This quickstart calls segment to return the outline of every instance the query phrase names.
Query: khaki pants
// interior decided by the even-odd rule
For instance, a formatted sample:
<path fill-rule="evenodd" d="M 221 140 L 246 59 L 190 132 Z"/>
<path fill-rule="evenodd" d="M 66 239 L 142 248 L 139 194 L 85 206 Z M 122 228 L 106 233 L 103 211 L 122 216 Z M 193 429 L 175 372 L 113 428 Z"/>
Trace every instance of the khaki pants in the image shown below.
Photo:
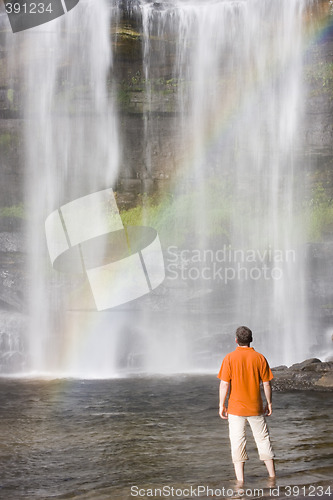
<path fill-rule="evenodd" d="M 255 416 L 238 416 L 230 414 L 228 415 L 229 427 L 229 435 L 231 444 L 232 460 L 234 462 L 243 462 L 249 459 L 246 452 L 246 421 L 248 421 L 250 425 L 258 450 L 260 460 L 268 460 L 274 458 L 274 454 L 272 448 L 268 431 L 265 419 L 263 415 Z"/>

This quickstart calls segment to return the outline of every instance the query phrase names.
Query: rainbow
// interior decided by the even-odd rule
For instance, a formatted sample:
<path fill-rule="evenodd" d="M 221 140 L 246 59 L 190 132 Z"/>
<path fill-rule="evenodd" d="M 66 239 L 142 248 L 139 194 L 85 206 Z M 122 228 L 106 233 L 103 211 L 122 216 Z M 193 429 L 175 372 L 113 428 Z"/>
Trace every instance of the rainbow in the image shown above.
<path fill-rule="evenodd" d="M 177 168 L 178 174 L 184 178 L 195 170 L 195 166 L 203 162 L 211 152 L 229 142 L 236 126 L 244 120 L 249 120 L 251 116 L 256 110 L 258 96 L 266 95 L 274 84 L 285 77 L 294 63 L 294 55 L 291 50 L 290 56 L 282 61 L 276 48 L 271 40 L 272 45 L 267 48 L 272 57 L 269 69 L 262 72 L 256 71 L 250 63 L 246 69 L 244 80 L 248 83 L 242 89 L 233 84 L 233 79 L 226 83 L 228 99 L 223 99 L 224 88 L 218 89 L 216 95 L 218 103 L 211 112 L 206 124 L 195 123 L 198 133 L 183 135 L 187 151 L 192 151 L 183 162 Z M 101 343 L 101 335 L 105 344 L 105 352 L 111 352 L 117 349 L 117 343 L 121 330 L 126 328 L 126 310 L 101 313 L 96 313 L 88 309 L 84 311 L 69 311 L 63 325 L 61 325 L 62 337 L 62 351 L 59 357 L 63 360 L 64 373 L 68 373 L 66 366 L 73 365 L 73 360 L 90 355 L 95 342 Z M 303 14 L 303 23 L 304 27 L 303 44 L 301 50 L 304 56 L 316 44 L 324 42 L 332 34 L 332 19 L 329 2 L 308 5 Z M 104 377 L 117 377 L 117 371 L 108 371 L 108 364 L 113 361 L 106 357 L 103 362 L 105 362 L 105 370 L 96 366 L 96 371 Z M 112 322 L 116 323 L 117 335 L 109 331 L 113 327 L 108 319 L 112 313 Z M 179 181 L 178 177 L 170 183 L 170 188 L 176 191 L 176 185 Z M 73 369 L 73 376 L 81 375 L 80 370 Z M 83 284 L 83 297 L 88 293 Z M 94 377 L 93 373 L 88 373 L 88 377 Z M 163 210 L 163 203 L 161 203 L 160 214 Z M 75 294 L 81 294 L 79 289 Z M 165 194 L 161 201 L 168 196 Z"/>

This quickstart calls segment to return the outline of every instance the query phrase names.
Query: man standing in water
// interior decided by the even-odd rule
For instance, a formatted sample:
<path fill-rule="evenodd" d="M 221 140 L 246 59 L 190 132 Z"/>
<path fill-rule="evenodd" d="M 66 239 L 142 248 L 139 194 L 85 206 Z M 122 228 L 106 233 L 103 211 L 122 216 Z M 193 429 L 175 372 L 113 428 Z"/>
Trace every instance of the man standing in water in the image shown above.
<path fill-rule="evenodd" d="M 258 450 L 260 459 L 264 461 L 270 477 L 275 478 L 274 456 L 264 415 L 268 416 L 272 415 L 272 399 L 271 380 L 273 376 L 267 361 L 263 355 L 255 351 L 250 345 L 253 339 L 251 330 L 244 325 L 236 329 L 236 338 L 237 348 L 232 352 L 226 355 L 222 363 L 218 376 L 221 381 L 219 393 L 219 414 L 222 419 L 228 419 L 232 458 L 237 480 L 244 483 L 244 464 L 248 457 L 246 451 L 246 440 L 245 431 L 246 421 L 249 422 Z M 262 382 L 267 403 L 264 409 L 260 391 L 260 381 Z M 230 392 L 227 409 L 226 401 L 229 388 Z"/>

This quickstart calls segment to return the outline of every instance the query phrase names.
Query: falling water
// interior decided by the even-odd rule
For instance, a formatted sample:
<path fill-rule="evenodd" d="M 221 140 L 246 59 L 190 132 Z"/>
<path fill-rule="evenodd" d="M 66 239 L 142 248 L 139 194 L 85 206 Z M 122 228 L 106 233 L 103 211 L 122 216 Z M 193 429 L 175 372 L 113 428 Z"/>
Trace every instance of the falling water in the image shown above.
<path fill-rule="evenodd" d="M 15 34 L 15 56 L 21 59 L 25 115 L 26 173 L 26 203 L 30 214 L 28 231 L 30 290 L 30 368 L 35 371 L 59 371 L 71 375 L 103 377 L 134 369 L 151 372 L 171 372 L 217 368 L 222 352 L 229 349 L 235 327 L 245 323 L 255 331 L 256 346 L 268 355 L 272 364 L 289 363 L 306 358 L 309 349 L 306 294 L 304 288 L 306 269 L 303 252 L 305 238 L 299 216 L 304 186 L 302 173 L 300 127 L 304 97 L 302 79 L 302 29 L 304 12 L 309 0 L 284 0 L 136 2 L 81 1 L 78 6 L 61 18 L 29 31 Z M 164 247 L 167 276 L 160 295 L 154 294 L 141 304 L 103 313 L 96 313 L 80 292 L 85 287 L 82 276 L 61 274 L 51 268 L 45 240 L 44 221 L 53 211 L 69 202 L 115 185 L 119 161 L 119 131 L 114 88 L 115 81 L 109 25 L 116 26 L 119 11 L 126 6 L 142 22 L 142 76 L 145 87 L 145 102 L 143 113 L 144 153 L 138 160 L 145 166 L 145 177 L 153 177 L 154 162 L 163 138 L 161 116 L 168 113 L 173 116 L 172 169 L 172 200 L 187 199 L 175 217 Z M 179 257 L 176 283 L 168 272 L 170 246 L 187 257 Z M 162 80 L 171 82 L 173 94 L 163 100 L 156 99 L 156 83 Z M 201 279 L 178 274 L 189 266 L 193 264 Z M 184 225 L 191 229 L 191 238 L 181 238 Z"/>
<path fill-rule="evenodd" d="M 171 76 L 178 84 L 177 103 L 179 116 L 175 122 L 175 129 L 185 146 L 185 173 L 173 190 L 192 193 L 194 201 L 189 213 L 181 215 L 193 229 L 196 241 L 186 248 L 202 256 L 205 249 L 212 250 L 216 260 L 217 248 L 225 251 L 222 266 L 229 267 L 228 280 L 220 297 L 220 304 L 215 310 L 209 294 L 217 281 L 200 281 L 200 289 L 208 288 L 203 304 L 204 313 L 195 315 L 203 335 L 218 332 L 231 334 L 239 324 L 250 325 L 256 334 L 256 343 L 276 364 L 289 363 L 308 355 L 307 306 L 304 285 L 306 277 L 303 248 L 305 239 L 299 219 L 299 209 L 304 187 L 300 157 L 301 145 L 299 134 L 304 96 L 302 73 L 302 19 L 306 5 L 304 1 L 249 1 L 179 2 L 164 4 L 145 3 L 141 5 L 145 38 L 144 63 L 148 92 L 158 70 L 168 63 L 167 47 L 172 43 L 176 46 Z M 217 243 L 209 229 L 215 216 L 226 231 Z M 158 130 L 158 121 L 150 115 L 150 130 Z M 151 38 L 161 40 L 159 48 L 152 47 Z M 190 351 L 192 342 L 189 338 L 186 352 Z M 217 318 L 212 330 L 212 315 Z M 151 157 L 151 150 L 147 148 L 146 155 Z"/>
<path fill-rule="evenodd" d="M 26 184 L 27 204 L 29 215 L 28 239 L 30 260 L 29 269 L 31 278 L 30 303 L 30 338 L 31 370 L 50 371 L 64 366 L 63 352 L 59 351 L 63 338 L 67 335 L 68 293 L 65 302 L 63 288 L 70 285 L 63 275 L 51 270 L 46 245 L 44 222 L 49 214 L 63 205 L 78 198 L 111 186 L 116 176 L 118 163 L 118 145 L 116 120 L 111 101 L 108 97 L 107 81 L 112 64 L 109 30 L 111 10 L 107 2 L 103 0 L 98 2 L 83 0 L 75 9 L 55 21 L 16 35 L 18 49 L 24 49 L 29 56 L 24 68 L 25 136 L 27 167 Z"/>

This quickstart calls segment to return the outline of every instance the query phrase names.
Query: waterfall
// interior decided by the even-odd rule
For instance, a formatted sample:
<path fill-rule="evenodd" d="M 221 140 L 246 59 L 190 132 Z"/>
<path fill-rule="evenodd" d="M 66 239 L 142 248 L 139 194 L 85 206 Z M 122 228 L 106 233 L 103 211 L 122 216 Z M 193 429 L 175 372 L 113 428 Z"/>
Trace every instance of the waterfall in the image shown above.
<path fill-rule="evenodd" d="M 31 370 L 41 372 L 63 369 L 71 370 L 72 362 L 67 363 L 63 343 L 68 347 L 70 340 L 65 338 L 72 334 L 68 325 L 69 305 L 68 296 L 72 291 L 69 277 L 53 270 L 50 265 L 45 236 L 45 219 L 55 210 L 67 203 L 84 196 L 112 186 L 117 174 L 118 162 L 118 141 L 116 115 L 107 89 L 109 74 L 112 67 L 112 57 L 109 33 L 111 11 L 109 2 L 84 0 L 69 13 L 52 22 L 15 35 L 15 43 L 18 51 L 24 51 L 28 56 L 23 62 L 22 72 L 25 118 L 26 171 L 26 204 L 29 216 L 28 228 L 29 274 L 31 280 L 29 296 L 30 321 L 29 330 Z M 74 275 L 73 279 L 77 288 L 81 278 Z M 64 287 L 68 293 L 64 295 Z"/>
<path fill-rule="evenodd" d="M 304 14 L 310 0 L 196 0 L 114 2 L 106 0 L 82 0 L 70 12 L 49 23 L 8 37 L 13 56 L 20 64 L 21 92 L 24 105 L 26 176 L 25 188 L 28 217 L 27 240 L 29 256 L 29 370 L 36 372 L 54 372 L 83 377 L 102 377 L 135 370 L 147 372 L 173 372 L 216 369 L 224 352 L 231 349 L 235 328 L 243 323 L 253 329 L 256 347 L 268 356 L 271 364 L 290 364 L 309 355 L 310 333 L 307 326 L 306 267 L 304 252 L 306 237 L 300 215 L 305 186 L 302 170 L 302 143 L 299 131 L 303 116 L 304 93 L 302 71 Z M 142 119 L 143 153 L 137 160 L 144 179 L 156 179 L 157 164 L 168 173 L 168 193 L 160 208 L 160 224 L 167 277 L 159 292 L 150 294 L 143 301 L 100 313 L 87 297 L 87 285 L 84 274 L 59 273 L 51 267 L 45 236 L 45 221 L 51 214 L 74 201 L 116 186 L 117 178 L 122 175 L 121 150 L 123 142 L 120 123 L 121 104 L 116 104 L 118 80 L 112 50 L 111 37 L 124 9 L 137 20 L 141 40 L 143 100 Z M 162 119 L 167 119 L 174 134 L 166 147 Z M 150 226 L 149 211 L 144 208 L 144 224 Z M 168 148 L 169 160 L 163 159 L 160 151 Z M 162 85 L 168 91 L 163 95 L 156 90 Z M 169 215 L 169 227 L 163 228 L 163 222 Z M 84 225 L 82 213 L 77 223 Z"/>
<path fill-rule="evenodd" d="M 220 307 L 212 308 L 209 294 L 216 285 L 214 279 L 198 281 L 200 289 L 209 288 L 201 304 L 202 314 L 197 314 L 195 321 L 204 335 L 210 336 L 218 330 L 230 336 L 239 324 L 251 325 L 256 335 L 256 345 L 264 350 L 275 364 L 290 363 L 308 355 L 309 333 L 307 326 L 307 300 L 305 291 L 306 269 L 304 254 L 305 235 L 299 220 L 300 205 L 304 192 L 304 177 L 302 169 L 300 128 L 304 101 L 302 67 L 302 27 L 307 1 L 292 1 L 248 0 L 240 1 L 158 3 L 141 3 L 144 35 L 144 71 L 148 96 L 152 95 L 152 86 L 160 71 L 171 63 L 168 51 L 173 43 L 174 59 L 168 78 L 175 82 L 178 113 L 174 126 L 184 145 L 183 171 L 173 191 L 191 193 L 194 201 L 188 213 L 181 214 L 192 229 L 196 239 L 185 248 L 188 255 L 214 249 L 215 262 L 218 249 L 224 250 L 223 270 Z M 147 111 L 150 127 L 145 127 L 146 134 L 156 135 L 159 125 L 158 118 Z M 212 226 L 215 217 L 225 234 L 214 240 Z M 192 339 L 188 337 L 186 351 L 190 352 L 195 336 L 192 326 Z M 147 148 L 145 165 L 150 165 L 152 158 L 151 148 Z M 218 320 L 212 326 L 212 315 L 218 313 Z M 152 138 L 147 137 L 146 144 L 151 144 Z M 213 359 L 210 355 L 207 368 Z"/>

